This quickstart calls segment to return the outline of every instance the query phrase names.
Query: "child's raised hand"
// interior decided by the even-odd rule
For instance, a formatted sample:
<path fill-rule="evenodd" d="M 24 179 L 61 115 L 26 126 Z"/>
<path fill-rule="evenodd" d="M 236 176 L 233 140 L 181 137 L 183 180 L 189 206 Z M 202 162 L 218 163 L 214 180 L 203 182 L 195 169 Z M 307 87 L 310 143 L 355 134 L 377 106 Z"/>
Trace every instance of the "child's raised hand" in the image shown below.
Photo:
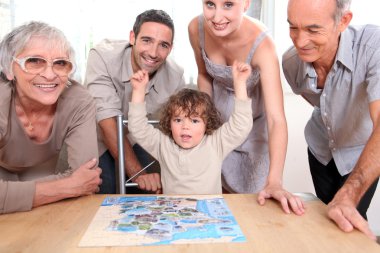
<path fill-rule="evenodd" d="M 146 87 L 149 81 L 149 75 L 147 71 L 145 70 L 139 70 L 133 74 L 131 78 L 132 94 L 131 102 L 139 103 L 144 101 Z"/>
<path fill-rule="evenodd" d="M 240 62 L 235 60 L 232 67 L 232 70 L 234 82 L 241 84 L 246 84 L 246 82 L 251 73 L 251 67 L 250 65 L 243 62 Z"/>
<path fill-rule="evenodd" d="M 235 60 L 232 67 L 232 71 L 234 86 L 235 94 L 236 98 L 241 99 L 243 100 L 248 98 L 247 94 L 246 83 L 252 71 L 250 65 L 243 62 L 240 62 Z"/>
<path fill-rule="evenodd" d="M 147 71 L 145 70 L 139 70 L 133 74 L 131 78 L 131 83 L 133 90 L 144 90 L 145 93 L 145 90 L 146 86 L 149 81 L 149 75 Z"/>

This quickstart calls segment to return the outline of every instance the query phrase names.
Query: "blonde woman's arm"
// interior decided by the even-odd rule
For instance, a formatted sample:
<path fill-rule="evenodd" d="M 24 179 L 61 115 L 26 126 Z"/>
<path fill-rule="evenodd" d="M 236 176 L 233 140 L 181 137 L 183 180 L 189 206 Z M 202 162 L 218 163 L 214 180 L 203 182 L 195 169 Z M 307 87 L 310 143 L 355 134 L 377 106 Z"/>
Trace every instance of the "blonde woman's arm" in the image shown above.
<path fill-rule="evenodd" d="M 268 128 L 269 153 L 270 159 L 269 173 L 265 187 L 258 195 L 258 202 L 264 206 L 266 198 L 273 198 L 280 202 L 284 212 L 289 213 L 291 210 L 298 215 L 304 214 L 304 205 L 302 200 L 284 189 L 282 184 L 283 172 L 286 154 L 287 144 L 288 139 L 287 126 L 284 110 L 283 95 L 280 77 L 279 63 L 274 44 L 270 37 L 267 37 L 260 45 L 256 51 L 251 65 L 258 67 L 260 70 L 261 83 L 263 92 Z"/>

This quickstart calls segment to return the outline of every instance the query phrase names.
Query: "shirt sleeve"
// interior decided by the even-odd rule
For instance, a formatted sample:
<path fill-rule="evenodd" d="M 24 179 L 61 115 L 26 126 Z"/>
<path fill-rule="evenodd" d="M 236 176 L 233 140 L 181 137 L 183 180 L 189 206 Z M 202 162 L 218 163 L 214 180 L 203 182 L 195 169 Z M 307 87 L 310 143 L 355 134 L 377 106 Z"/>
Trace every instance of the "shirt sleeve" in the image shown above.
<path fill-rule="evenodd" d="M 75 112 L 68 130 L 68 133 L 65 139 L 65 142 L 67 146 L 68 162 L 71 169 L 76 169 L 85 163 L 94 158 L 98 159 L 97 133 L 96 132 L 95 108 L 95 104 L 93 100 L 89 94 L 86 100 L 85 98 Z"/>
<path fill-rule="evenodd" d="M 184 73 L 181 78 L 180 77 L 179 81 L 176 91 L 177 92 L 182 89 L 186 87 L 185 79 L 184 77 Z"/>
<path fill-rule="evenodd" d="M 34 196 L 35 192 L 35 182 L 31 181 L 22 182 L 12 181 L 4 181 L 0 179 L 0 214 L 16 212 L 23 211 L 28 211 L 32 209 Z"/>
<path fill-rule="evenodd" d="M 12 89 L 9 83 L 4 82 L 0 81 L 0 148 L 2 145 L 2 141 L 7 132 L 8 128 L 9 113 L 10 107 L 10 103 L 12 95 Z"/>
<path fill-rule="evenodd" d="M 367 91 L 369 102 L 372 102 L 380 99 L 380 49 L 379 47 L 373 48 L 368 47 L 366 51 L 366 58 L 369 59 L 368 61 L 366 79 L 366 83 L 368 84 L 367 89 Z M 379 45 L 380 43 L 380 32 L 378 32 L 377 41 L 379 41 L 375 44 Z"/>
<path fill-rule="evenodd" d="M 89 53 L 87 64 L 85 84 L 90 93 L 94 97 L 96 104 L 96 118 L 97 122 L 109 118 L 122 114 L 121 109 L 121 101 L 116 88 L 109 73 L 108 74 L 107 66 L 104 60 L 100 54 L 93 48 Z"/>
<path fill-rule="evenodd" d="M 0 214 L 16 212 L 21 211 L 27 211 L 32 209 L 33 202 L 35 191 L 35 182 L 31 181 L 25 182 L 10 181 L 6 181 L 10 174 L 10 173 L 1 168 L 0 169 Z M 8 127 L 10 103 L 12 95 L 11 96 L 12 89 L 9 83 L 5 83 L 0 81 L 0 146 L 1 148 L 2 139 L 5 135 Z"/>
<path fill-rule="evenodd" d="M 299 95 L 302 92 L 300 91 L 302 83 L 297 83 L 297 78 L 299 78 L 299 72 L 298 67 L 299 69 L 299 64 L 297 61 L 297 55 L 296 51 L 294 47 L 291 47 L 283 54 L 282 59 L 282 67 L 285 79 L 291 88 L 294 93 Z"/>
<path fill-rule="evenodd" d="M 128 128 L 130 135 L 133 139 L 135 141 L 141 146 L 149 153 L 155 158 L 158 159 L 160 139 L 165 136 L 157 129 L 150 125 L 146 116 L 147 112 L 146 111 L 146 103 L 135 103 L 129 102 L 128 123 Z"/>
<path fill-rule="evenodd" d="M 251 99 L 244 100 L 240 100 L 235 98 L 234 109 L 228 121 L 221 126 L 215 133 L 216 141 L 219 142 L 220 151 L 223 158 L 227 156 L 230 152 L 238 146 L 242 144 L 247 137 L 251 130 L 253 125 L 252 111 L 251 104 L 252 103 Z"/>

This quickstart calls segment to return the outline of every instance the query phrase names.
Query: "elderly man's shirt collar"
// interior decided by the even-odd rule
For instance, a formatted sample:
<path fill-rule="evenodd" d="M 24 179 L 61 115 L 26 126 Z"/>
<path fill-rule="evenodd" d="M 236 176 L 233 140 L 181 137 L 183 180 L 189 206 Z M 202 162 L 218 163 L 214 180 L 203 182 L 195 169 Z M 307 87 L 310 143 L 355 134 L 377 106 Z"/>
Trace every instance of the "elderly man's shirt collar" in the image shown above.
<path fill-rule="evenodd" d="M 352 73 L 354 64 L 353 63 L 353 41 L 355 40 L 353 31 L 349 29 L 348 28 L 345 32 L 341 33 L 339 45 L 336 57 L 335 63 L 339 62 L 340 63 L 350 70 Z M 336 65 L 334 64 L 333 68 L 336 68 Z"/>

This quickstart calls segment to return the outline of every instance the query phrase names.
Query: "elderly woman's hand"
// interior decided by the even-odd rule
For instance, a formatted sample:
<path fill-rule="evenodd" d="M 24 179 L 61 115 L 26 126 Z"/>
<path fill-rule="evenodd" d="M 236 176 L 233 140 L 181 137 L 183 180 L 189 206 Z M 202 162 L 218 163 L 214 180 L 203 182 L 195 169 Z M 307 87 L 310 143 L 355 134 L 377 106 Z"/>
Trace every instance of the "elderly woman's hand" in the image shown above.
<path fill-rule="evenodd" d="M 99 186 L 102 182 L 100 178 L 101 170 L 99 167 L 95 167 L 96 165 L 96 159 L 92 159 L 86 163 L 81 166 L 76 170 L 73 173 L 69 178 L 71 183 L 72 190 L 74 190 L 76 196 L 89 195 L 95 193 L 99 191 Z"/>
<path fill-rule="evenodd" d="M 102 182 L 100 178 L 101 170 L 99 167 L 96 167 L 96 159 L 92 159 L 81 166 L 73 172 L 70 176 L 56 180 L 47 181 L 41 182 L 36 182 L 36 188 L 35 195 L 33 201 L 33 207 L 39 206 L 57 201 L 67 198 L 93 194 L 99 190 L 99 186 Z"/>

